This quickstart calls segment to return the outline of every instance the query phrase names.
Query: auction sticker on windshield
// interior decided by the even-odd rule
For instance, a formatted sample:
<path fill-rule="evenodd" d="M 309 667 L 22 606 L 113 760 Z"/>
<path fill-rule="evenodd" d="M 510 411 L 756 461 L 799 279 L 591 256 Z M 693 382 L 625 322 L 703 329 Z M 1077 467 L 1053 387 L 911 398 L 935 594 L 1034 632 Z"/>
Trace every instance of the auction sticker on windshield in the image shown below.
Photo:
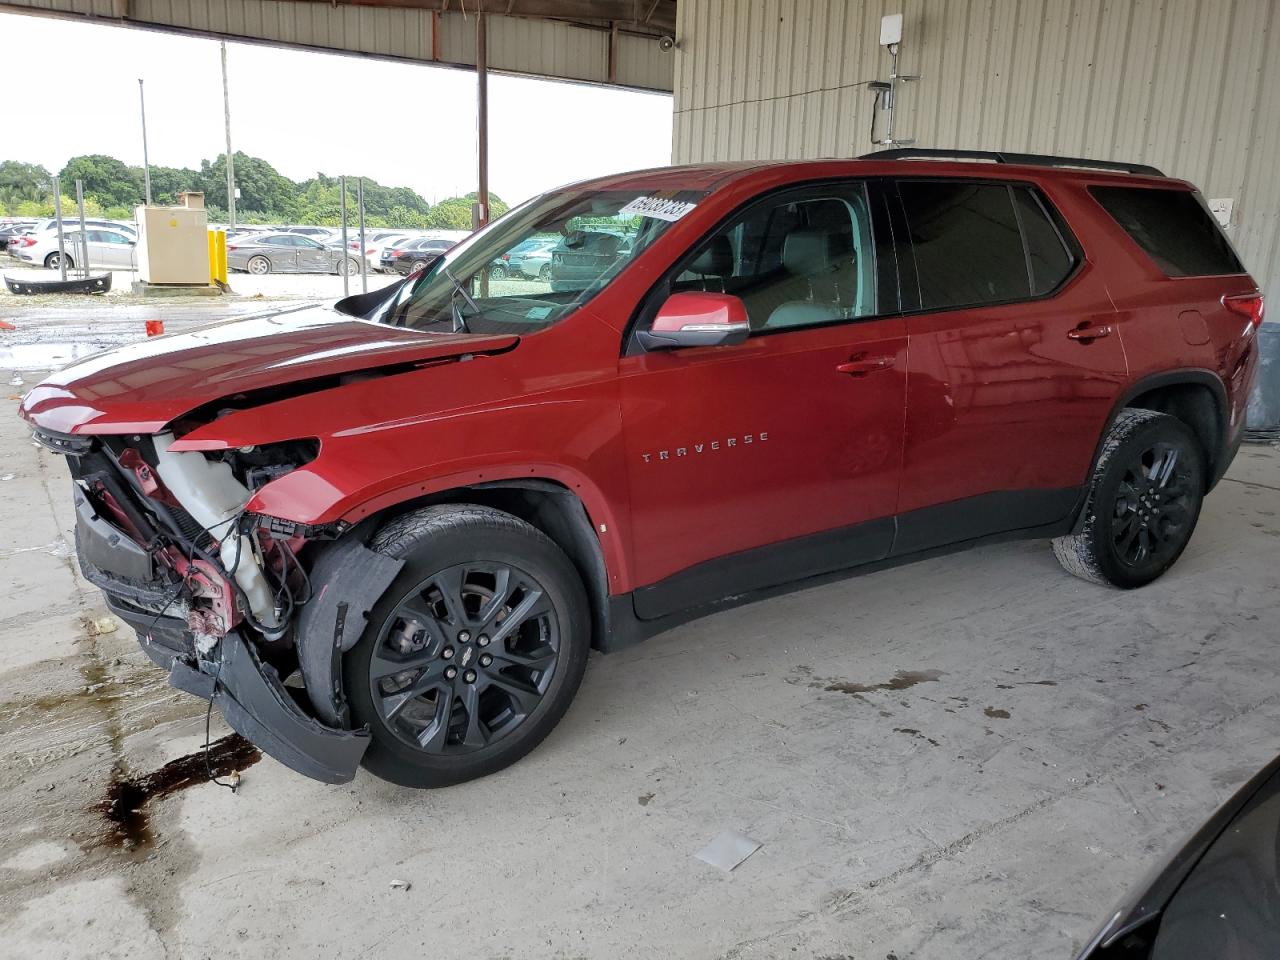
<path fill-rule="evenodd" d="M 638 215 L 672 222 L 676 221 L 695 208 L 695 203 L 657 197 L 638 197 L 619 209 L 619 216 L 632 215 Z"/>

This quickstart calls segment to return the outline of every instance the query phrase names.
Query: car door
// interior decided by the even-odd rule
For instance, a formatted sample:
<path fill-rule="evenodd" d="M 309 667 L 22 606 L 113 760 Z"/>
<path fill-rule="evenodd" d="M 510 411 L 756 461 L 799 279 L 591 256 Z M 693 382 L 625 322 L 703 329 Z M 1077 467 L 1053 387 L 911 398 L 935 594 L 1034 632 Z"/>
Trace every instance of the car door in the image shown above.
<path fill-rule="evenodd" d="M 133 265 L 134 245 L 126 235 L 112 230 L 100 230 L 93 233 L 100 258 L 99 263 L 112 269 L 130 269 Z"/>
<path fill-rule="evenodd" d="M 700 244 L 654 289 L 637 322 L 642 330 L 670 293 L 701 289 L 741 297 L 752 328 L 743 344 L 643 352 L 633 335 L 620 365 L 620 396 L 631 497 L 636 612 L 643 618 L 657 617 L 713 599 L 882 558 L 891 550 L 902 451 L 907 339 L 898 306 L 883 200 L 867 183 L 852 181 L 789 189 L 763 197 Z"/>
<path fill-rule="evenodd" d="M 288 273 L 299 272 L 298 253 L 295 235 L 284 234 L 264 238 L 261 242 L 264 248 L 262 252 L 269 256 L 272 266 L 272 272 Z"/>
<path fill-rule="evenodd" d="M 1039 527 L 1066 519 L 1079 501 L 1099 438 L 1128 367 L 1118 336 L 1112 335 L 1115 313 L 1104 284 L 1046 194 L 1033 184 L 952 179 L 911 178 L 897 181 L 896 229 L 903 272 L 903 297 L 911 346 L 908 373 L 906 434 L 896 555 L 995 533 Z"/>
<path fill-rule="evenodd" d="M 297 248 L 298 268 L 301 272 L 314 273 L 323 273 L 332 272 L 339 252 L 328 248 L 307 236 L 296 235 L 292 238 Z"/>
<path fill-rule="evenodd" d="M 86 230 L 90 268 L 113 268 L 114 266 L 110 244 L 107 238 L 108 231 L 100 229 L 90 229 Z"/>

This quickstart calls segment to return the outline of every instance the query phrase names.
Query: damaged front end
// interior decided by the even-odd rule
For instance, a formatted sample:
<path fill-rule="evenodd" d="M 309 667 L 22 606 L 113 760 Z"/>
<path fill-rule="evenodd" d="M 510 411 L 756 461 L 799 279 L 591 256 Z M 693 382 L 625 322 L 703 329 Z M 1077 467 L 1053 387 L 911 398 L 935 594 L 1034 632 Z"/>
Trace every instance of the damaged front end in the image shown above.
<path fill-rule="evenodd" d="M 211 701 L 231 727 L 293 770 L 330 784 L 351 781 L 370 740 L 367 731 L 349 729 L 340 684 L 340 656 L 360 634 L 365 614 L 398 571 L 400 563 L 370 552 L 355 536 L 332 542 L 347 532 L 342 522 L 310 526 L 247 512 L 245 508 L 257 489 L 316 457 L 319 447 L 315 440 L 298 440 L 210 453 L 171 451 L 174 434 L 77 436 L 35 428 L 35 440 L 66 457 L 74 483 L 77 552 L 84 577 L 102 589 L 111 612 L 134 629 L 146 654 L 168 671 L 173 686 Z M 312 563 L 347 570 L 351 589 L 332 590 L 343 578 L 325 577 L 323 590 L 313 591 Z"/>

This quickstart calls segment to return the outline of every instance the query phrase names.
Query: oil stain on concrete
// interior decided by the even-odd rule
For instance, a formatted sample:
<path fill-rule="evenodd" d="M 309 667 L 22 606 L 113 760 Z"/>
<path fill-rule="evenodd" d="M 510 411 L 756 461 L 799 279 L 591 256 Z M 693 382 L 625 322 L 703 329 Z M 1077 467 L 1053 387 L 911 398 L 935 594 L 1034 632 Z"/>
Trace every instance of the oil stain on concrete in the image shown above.
<path fill-rule="evenodd" d="M 795 668 L 796 675 L 787 679 L 789 683 L 803 683 L 812 688 L 832 692 L 838 692 L 863 699 L 863 694 L 879 691 L 903 691 L 924 682 L 936 682 L 945 675 L 943 671 L 933 669 L 914 671 L 897 671 L 890 680 L 877 683 L 856 682 L 840 678 L 826 678 L 813 676 L 810 667 L 800 665 Z"/>
<path fill-rule="evenodd" d="M 209 744 L 207 752 L 202 750 L 169 762 L 149 774 L 131 777 L 127 775 L 123 763 L 117 763 L 103 800 L 96 806 L 106 820 L 101 842 L 136 852 L 146 851 L 154 845 L 155 836 L 151 828 L 147 806 L 150 801 L 160 799 L 199 783 L 228 776 L 252 765 L 262 757 L 260 751 L 238 734 L 231 734 Z"/>

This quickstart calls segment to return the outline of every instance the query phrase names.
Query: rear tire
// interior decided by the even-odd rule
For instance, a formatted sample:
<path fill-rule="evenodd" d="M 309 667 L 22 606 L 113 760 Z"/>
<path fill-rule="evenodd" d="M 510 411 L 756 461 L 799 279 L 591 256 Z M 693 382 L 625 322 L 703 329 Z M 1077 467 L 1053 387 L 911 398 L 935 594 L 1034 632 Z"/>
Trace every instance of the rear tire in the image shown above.
<path fill-rule="evenodd" d="M 271 271 L 271 262 L 266 256 L 253 256 L 247 263 L 247 270 L 250 274 L 257 275 L 268 275 Z"/>
<path fill-rule="evenodd" d="M 371 612 L 363 635 L 344 657 L 343 676 L 355 726 L 368 725 L 373 740 L 362 762 L 376 776 L 406 787 L 441 787 L 488 775 L 519 760 L 547 736 L 563 716 L 581 683 L 591 637 L 586 594 L 574 567 L 562 550 L 540 531 L 508 513 L 477 505 L 435 505 L 394 518 L 374 536 L 370 548 L 406 561 L 400 573 Z"/>
<path fill-rule="evenodd" d="M 1089 581 L 1129 589 L 1143 586 L 1157 579 L 1177 561 L 1193 534 L 1206 490 L 1204 456 L 1197 438 L 1183 422 L 1170 415 L 1143 409 L 1122 410 L 1107 435 L 1092 478 L 1083 524 L 1079 532 L 1053 540 L 1054 555 L 1068 572 Z"/>
<path fill-rule="evenodd" d="M 55 270 L 59 269 L 59 254 L 56 252 L 52 252 L 45 257 L 44 266 L 48 269 Z M 74 269 L 75 265 L 71 254 L 66 254 L 66 265 L 68 269 Z"/>

